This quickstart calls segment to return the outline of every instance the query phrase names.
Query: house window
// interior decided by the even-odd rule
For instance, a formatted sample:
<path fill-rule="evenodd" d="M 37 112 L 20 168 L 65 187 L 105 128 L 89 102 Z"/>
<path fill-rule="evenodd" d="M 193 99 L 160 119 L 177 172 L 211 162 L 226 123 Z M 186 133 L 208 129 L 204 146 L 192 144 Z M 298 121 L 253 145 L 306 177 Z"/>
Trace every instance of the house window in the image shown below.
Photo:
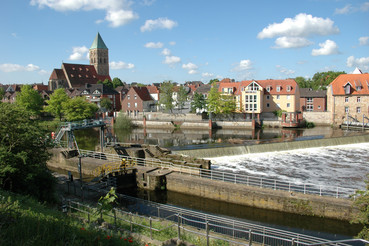
<path fill-rule="evenodd" d="M 137 103 L 134 104 L 135 108 L 137 108 Z"/>
<path fill-rule="evenodd" d="M 351 86 L 348 84 L 344 87 L 345 93 L 346 94 L 350 94 L 351 90 Z"/>
<path fill-rule="evenodd" d="M 266 99 L 269 100 L 270 98 L 269 94 L 268 96 L 267 94 Z"/>
<path fill-rule="evenodd" d="M 314 108 L 312 104 L 308 104 L 307 106 L 306 104 L 306 111 L 310 111 L 310 112 L 314 110 Z"/>
<path fill-rule="evenodd" d="M 357 113 L 361 113 L 361 107 L 357 107 L 356 110 Z"/>
<path fill-rule="evenodd" d="M 130 108 L 130 103 L 127 103 L 127 107 Z"/>
<path fill-rule="evenodd" d="M 270 106 L 269 102 L 268 104 L 267 102 L 266 107 L 269 108 Z"/>
<path fill-rule="evenodd" d="M 266 89 L 269 93 L 270 92 L 271 88 L 269 85 Z"/>
<path fill-rule="evenodd" d="M 245 102 L 248 102 L 248 98 L 249 98 L 247 94 L 245 97 Z"/>
<path fill-rule="evenodd" d="M 277 92 L 280 92 L 281 90 L 281 86 L 277 86 Z"/>
<path fill-rule="evenodd" d="M 357 88 L 357 91 L 361 91 L 362 90 L 362 86 L 357 86 L 356 90 Z"/>
<path fill-rule="evenodd" d="M 290 103 L 287 103 L 287 108 L 291 107 L 290 106 Z"/>
<path fill-rule="evenodd" d="M 321 109 L 321 106 L 319 104 L 318 109 Z"/>
<path fill-rule="evenodd" d="M 309 97 L 307 99 L 307 103 L 313 103 L 313 98 Z"/>
<path fill-rule="evenodd" d="M 347 97 L 345 97 L 345 102 L 349 102 L 349 98 Z"/>
<path fill-rule="evenodd" d="M 248 111 L 249 109 L 249 104 L 245 104 L 245 110 Z"/>
<path fill-rule="evenodd" d="M 287 86 L 287 92 L 290 92 L 291 90 L 291 86 Z"/>
<path fill-rule="evenodd" d="M 254 104 L 254 111 L 258 110 L 257 109 L 257 104 Z"/>
<path fill-rule="evenodd" d="M 357 102 L 361 102 L 361 98 L 359 97 L 357 97 Z"/>
<path fill-rule="evenodd" d="M 290 95 L 287 95 L 287 100 L 291 99 L 290 98 Z"/>
<path fill-rule="evenodd" d="M 280 104 L 278 103 L 277 102 L 277 107 L 280 108 Z"/>
<path fill-rule="evenodd" d="M 254 101 L 252 102 L 257 102 L 257 97 L 258 96 L 254 95 Z"/>
<path fill-rule="evenodd" d="M 127 95 L 127 99 L 130 100 L 130 95 Z"/>
<path fill-rule="evenodd" d="M 137 99 L 137 95 L 134 95 L 134 99 Z"/>
<path fill-rule="evenodd" d="M 345 113 L 349 113 L 349 107 L 345 107 Z"/>
<path fill-rule="evenodd" d="M 277 99 L 280 99 L 280 95 L 277 95 Z"/>

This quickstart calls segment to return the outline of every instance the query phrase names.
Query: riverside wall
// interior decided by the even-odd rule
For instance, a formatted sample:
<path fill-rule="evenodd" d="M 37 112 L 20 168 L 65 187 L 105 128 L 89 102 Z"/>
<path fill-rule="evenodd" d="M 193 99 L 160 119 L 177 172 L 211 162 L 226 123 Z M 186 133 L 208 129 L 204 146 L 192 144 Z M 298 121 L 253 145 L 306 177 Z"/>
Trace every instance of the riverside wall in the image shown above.
<path fill-rule="evenodd" d="M 202 197 L 224 202 L 271 210 L 275 210 L 290 213 L 328 218 L 349 221 L 357 214 L 358 210 L 352 206 L 352 201 L 347 199 L 320 196 L 308 195 L 300 193 L 292 193 L 285 191 L 254 187 L 205 179 L 187 175 L 183 175 L 176 173 L 171 173 L 166 176 L 166 182 L 167 190 L 182 193 L 189 195 Z"/>
<path fill-rule="evenodd" d="M 369 133 L 364 135 L 343 137 L 329 138 L 309 140 L 297 141 L 284 142 L 263 144 L 253 145 L 241 145 L 228 147 L 224 147 L 204 149 L 182 150 L 173 151 L 173 153 L 178 154 L 187 155 L 192 157 L 201 158 L 208 158 L 225 156 L 236 155 L 241 155 L 253 153 L 271 152 L 278 151 L 286 151 L 296 149 L 314 148 L 319 147 L 331 146 L 351 144 L 369 142 Z"/>

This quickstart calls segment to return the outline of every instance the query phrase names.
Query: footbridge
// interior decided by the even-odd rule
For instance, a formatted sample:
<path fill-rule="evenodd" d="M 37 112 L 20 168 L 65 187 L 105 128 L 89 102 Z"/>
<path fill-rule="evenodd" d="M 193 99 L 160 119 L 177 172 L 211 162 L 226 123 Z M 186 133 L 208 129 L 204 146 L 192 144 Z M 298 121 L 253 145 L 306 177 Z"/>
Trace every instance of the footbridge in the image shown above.
<path fill-rule="evenodd" d="M 341 124 L 341 128 L 344 129 L 361 129 L 362 131 L 367 130 L 369 130 L 369 118 L 365 115 L 363 113 L 362 119 L 360 120 L 348 114 L 347 113 L 346 120 Z"/>

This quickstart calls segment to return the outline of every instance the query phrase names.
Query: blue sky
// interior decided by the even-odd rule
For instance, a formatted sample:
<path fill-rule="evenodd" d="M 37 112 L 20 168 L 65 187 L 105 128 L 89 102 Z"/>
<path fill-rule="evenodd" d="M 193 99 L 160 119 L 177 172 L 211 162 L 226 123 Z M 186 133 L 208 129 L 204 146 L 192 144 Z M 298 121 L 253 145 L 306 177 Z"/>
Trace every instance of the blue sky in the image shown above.
<path fill-rule="evenodd" d="M 137 82 L 148 84 L 170 80 L 182 83 L 186 81 L 200 80 L 206 82 L 214 78 L 233 78 L 237 80 L 252 79 L 276 79 L 293 78 L 298 76 L 311 77 L 316 73 L 330 70 L 352 72 L 357 66 L 364 72 L 369 72 L 369 1 L 327 0 L 283 0 L 279 1 L 267 0 L 252 1 L 234 0 L 139 0 L 135 1 L 123 0 L 22 0 L 12 1 L 8 0 L 3 2 L 0 11 L 1 24 L 0 67 L 0 83 L 47 83 L 53 68 L 60 68 L 62 62 L 69 63 L 88 64 L 87 53 L 98 31 L 109 49 L 111 78 L 117 77 L 128 83 Z"/>

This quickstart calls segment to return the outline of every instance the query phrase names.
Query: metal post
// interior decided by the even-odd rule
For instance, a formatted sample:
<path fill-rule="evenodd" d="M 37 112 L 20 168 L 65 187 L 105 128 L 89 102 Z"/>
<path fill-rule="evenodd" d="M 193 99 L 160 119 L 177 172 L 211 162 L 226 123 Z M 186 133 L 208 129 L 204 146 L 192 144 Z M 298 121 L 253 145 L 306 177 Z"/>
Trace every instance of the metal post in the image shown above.
<path fill-rule="evenodd" d="M 180 216 L 178 213 L 177 216 L 178 224 L 177 222 L 178 226 L 177 224 L 178 227 L 178 240 L 180 240 Z"/>
<path fill-rule="evenodd" d="M 339 191 L 338 190 L 339 188 L 337 186 L 337 189 L 336 198 L 340 197 L 339 196 Z"/>
<path fill-rule="evenodd" d="M 261 177 L 260 182 L 260 188 L 262 188 L 262 181 L 263 179 Z"/>
<path fill-rule="evenodd" d="M 103 152 L 104 144 L 104 126 L 101 126 L 100 131 L 100 152 Z"/>
<path fill-rule="evenodd" d="M 276 180 L 274 180 L 274 190 L 276 190 Z"/>
<path fill-rule="evenodd" d="M 80 186 L 81 192 L 82 202 L 84 197 L 83 192 L 83 188 L 82 173 L 82 164 L 81 160 L 82 156 L 80 155 L 79 154 L 78 159 L 79 157 L 78 168 L 80 179 Z"/>
<path fill-rule="evenodd" d="M 209 224 L 207 220 L 206 222 L 206 236 L 207 246 L 209 246 Z"/>
<path fill-rule="evenodd" d="M 252 231 L 250 228 L 249 233 L 249 246 L 253 245 L 252 244 Z"/>
<path fill-rule="evenodd" d="M 154 238 L 152 236 L 152 219 L 153 218 L 149 217 L 150 227 L 150 239 Z"/>
<path fill-rule="evenodd" d="M 295 246 L 295 239 L 293 237 L 291 241 L 291 246 Z"/>
<path fill-rule="evenodd" d="M 129 213 L 130 217 L 130 229 L 131 233 L 133 228 L 131 227 L 133 227 L 132 222 L 132 213 L 131 212 Z"/>
<path fill-rule="evenodd" d="M 306 194 L 306 184 L 304 184 L 304 194 Z"/>
<path fill-rule="evenodd" d="M 320 185 L 320 194 L 319 192 L 320 196 L 322 196 L 322 189 Z"/>

